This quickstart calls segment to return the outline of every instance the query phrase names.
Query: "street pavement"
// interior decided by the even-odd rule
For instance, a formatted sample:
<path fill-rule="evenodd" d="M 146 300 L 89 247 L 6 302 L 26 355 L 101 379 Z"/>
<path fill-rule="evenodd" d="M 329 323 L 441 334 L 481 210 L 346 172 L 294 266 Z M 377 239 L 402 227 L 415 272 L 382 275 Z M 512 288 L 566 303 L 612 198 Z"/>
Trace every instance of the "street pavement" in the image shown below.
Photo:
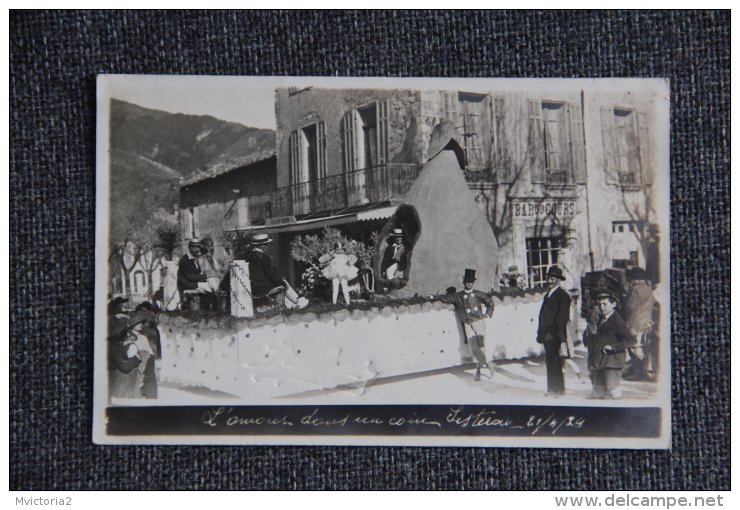
<path fill-rule="evenodd" d="M 566 395 L 556 399 L 543 397 L 546 391 L 546 370 L 544 357 L 498 361 L 494 375 L 490 380 L 485 369 L 480 381 L 474 381 L 475 365 L 469 364 L 415 373 L 403 374 L 329 388 L 321 388 L 281 397 L 275 404 L 413 404 L 452 403 L 462 401 L 468 404 L 494 404 L 538 403 L 557 405 L 585 405 L 591 391 L 591 387 L 586 366 L 586 351 L 576 348 L 574 362 L 565 364 Z M 206 404 L 235 398 L 230 395 L 201 388 L 188 388 L 161 385 L 159 391 L 159 404 L 186 402 L 191 405 Z M 622 381 L 623 401 L 648 401 L 654 399 L 657 393 L 657 384 L 653 382 L 636 382 Z M 599 404 L 588 399 L 588 404 Z"/>

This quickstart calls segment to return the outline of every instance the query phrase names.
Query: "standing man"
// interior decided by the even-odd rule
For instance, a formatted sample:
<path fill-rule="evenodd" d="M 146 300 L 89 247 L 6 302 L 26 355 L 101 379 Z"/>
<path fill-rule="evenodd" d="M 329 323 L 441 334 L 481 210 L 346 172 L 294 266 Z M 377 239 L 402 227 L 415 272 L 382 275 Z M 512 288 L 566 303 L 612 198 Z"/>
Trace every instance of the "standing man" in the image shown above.
<path fill-rule="evenodd" d="M 556 266 L 551 266 L 546 274 L 549 288 L 544 298 L 539 317 L 539 325 L 537 335 L 537 342 L 544 345 L 547 377 L 547 392 L 544 396 L 556 398 L 565 394 L 563 364 L 560 354 L 561 344 L 567 341 L 567 325 L 570 319 L 571 298 L 567 291 L 561 288 L 561 282 L 565 280 L 562 269 Z"/>
<path fill-rule="evenodd" d="M 462 322 L 467 339 L 477 363 L 477 369 L 473 379 L 478 382 L 481 377 L 481 368 L 486 367 L 489 371 L 488 379 L 493 378 L 494 368 L 493 363 L 486 361 L 485 347 L 484 343 L 485 337 L 485 325 L 484 318 L 490 318 L 493 313 L 493 303 L 489 295 L 473 289 L 476 271 L 471 269 L 465 269 L 465 273 L 463 278 L 464 290 L 439 297 L 440 301 L 453 304 L 458 319 Z"/>
<path fill-rule="evenodd" d="M 403 230 L 394 228 L 388 240 L 393 239 L 393 243 L 388 245 L 385 251 L 381 266 L 381 270 L 386 279 L 390 280 L 396 278 L 396 272 L 403 272 L 406 268 L 407 255 L 406 248 L 403 243 Z"/>
<path fill-rule="evenodd" d="M 653 312 L 655 300 L 646 271 L 638 266 L 628 270 L 626 274 L 629 284 L 629 290 L 625 302 L 625 313 L 626 325 L 638 342 L 636 346 L 629 350 L 630 356 L 630 362 L 623 375 L 624 380 L 641 381 L 648 381 L 648 375 L 645 364 L 651 364 L 655 359 L 648 359 L 648 353 L 652 354 L 653 345 L 650 344 L 650 337 L 649 333 L 652 326 Z"/>
<path fill-rule="evenodd" d="M 595 300 L 600 313 L 597 324 L 590 322 L 584 336 L 584 342 L 588 350 L 588 365 L 591 373 L 592 387 L 592 393 L 591 398 L 602 399 L 619 399 L 623 395 L 620 387 L 621 381 L 621 373 L 626 361 L 626 351 L 637 343 L 636 339 L 630 331 L 624 321 L 616 311 L 619 301 L 616 294 L 609 289 L 595 291 Z"/>

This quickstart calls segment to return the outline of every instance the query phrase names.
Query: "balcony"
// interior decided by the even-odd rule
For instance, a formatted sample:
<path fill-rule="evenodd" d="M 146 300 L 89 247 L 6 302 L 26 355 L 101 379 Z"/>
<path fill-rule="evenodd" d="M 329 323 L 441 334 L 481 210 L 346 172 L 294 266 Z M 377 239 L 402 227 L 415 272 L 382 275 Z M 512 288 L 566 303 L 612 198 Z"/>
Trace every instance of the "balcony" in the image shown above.
<path fill-rule="evenodd" d="M 619 172 L 619 181 L 620 185 L 625 186 L 633 186 L 638 184 L 636 174 L 633 172 Z"/>
<path fill-rule="evenodd" d="M 546 185 L 565 185 L 569 184 L 568 174 L 568 170 L 561 170 L 548 169 L 546 172 Z"/>
<path fill-rule="evenodd" d="M 248 196 L 249 219 L 253 223 L 271 218 L 302 215 L 327 210 L 338 209 L 375 202 L 403 199 L 421 170 L 422 164 L 387 164 L 340 174 L 309 182 L 299 183 L 271 192 Z"/>

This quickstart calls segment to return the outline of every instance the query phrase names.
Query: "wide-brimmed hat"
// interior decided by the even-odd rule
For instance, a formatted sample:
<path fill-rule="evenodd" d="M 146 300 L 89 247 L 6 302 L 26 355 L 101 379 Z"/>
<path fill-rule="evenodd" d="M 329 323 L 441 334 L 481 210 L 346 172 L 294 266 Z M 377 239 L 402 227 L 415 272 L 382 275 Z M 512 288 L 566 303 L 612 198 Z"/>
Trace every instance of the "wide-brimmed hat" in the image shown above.
<path fill-rule="evenodd" d="M 252 245 L 257 245 L 266 244 L 272 242 L 272 239 L 267 236 L 269 235 L 262 233 L 258 234 L 256 234 L 251 238 L 250 243 Z"/>
<path fill-rule="evenodd" d="M 627 270 L 625 274 L 628 279 L 633 280 L 647 280 L 648 276 L 644 268 L 638 267 L 634 267 Z"/>
<path fill-rule="evenodd" d="M 476 270 L 470 269 L 465 269 L 463 280 L 464 283 L 470 282 L 474 282 L 476 279 Z"/>
<path fill-rule="evenodd" d="M 554 277 L 558 278 L 561 280 L 566 280 L 566 279 L 563 274 L 563 270 L 560 267 L 556 266 L 551 266 L 548 270 L 546 276 L 547 278 Z"/>
<path fill-rule="evenodd" d="M 127 317 L 121 314 L 122 315 L 114 315 L 108 317 L 108 328 L 107 337 L 110 338 L 114 337 L 118 335 L 128 328 L 129 321 Z"/>
<path fill-rule="evenodd" d="M 606 288 L 597 288 L 593 293 L 593 300 L 596 301 L 603 298 L 609 298 L 615 302 L 615 303 L 619 303 L 619 299 L 616 293 L 610 289 Z"/>

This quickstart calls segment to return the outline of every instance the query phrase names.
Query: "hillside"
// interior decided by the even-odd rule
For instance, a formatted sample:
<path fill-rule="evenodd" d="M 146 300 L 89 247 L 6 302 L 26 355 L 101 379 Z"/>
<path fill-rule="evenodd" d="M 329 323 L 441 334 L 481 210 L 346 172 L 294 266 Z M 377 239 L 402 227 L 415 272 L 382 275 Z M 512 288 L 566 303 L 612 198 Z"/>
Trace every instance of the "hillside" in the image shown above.
<path fill-rule="evenodd" d="M 222 121 L 210 116 L 176 114 L 145 108 L 119 100 L 111 100 L 110 119 L 110 206 L 111 240 L 115 241 L 128 232 L 141 230 L 157 209 L 172 214 L 178 199 L 178 184 L 180 180 L 201 172 L 233 153 L 258 152 L 275 147 L 275 134 L 273 130 L 246 127 L 240 124 Z"/>
<path fill-rule="evenodd" d="M 118 149 L 142 156 L 177 171 L 181 177 L 187 178 L 198 172 L 203 171 L 211 160 L 218 157 L 231 146 L 237 143 L 247 144 L 255 152 L 273 148 L 275 143 L 275 134 L 273 130 L 246 127 L 240 124 L 219 120 L 210 116 L 176 114 L 145 108 L 115 99 L 111 101 L 110 120 L 110 144 L 112 149 Z"/>

